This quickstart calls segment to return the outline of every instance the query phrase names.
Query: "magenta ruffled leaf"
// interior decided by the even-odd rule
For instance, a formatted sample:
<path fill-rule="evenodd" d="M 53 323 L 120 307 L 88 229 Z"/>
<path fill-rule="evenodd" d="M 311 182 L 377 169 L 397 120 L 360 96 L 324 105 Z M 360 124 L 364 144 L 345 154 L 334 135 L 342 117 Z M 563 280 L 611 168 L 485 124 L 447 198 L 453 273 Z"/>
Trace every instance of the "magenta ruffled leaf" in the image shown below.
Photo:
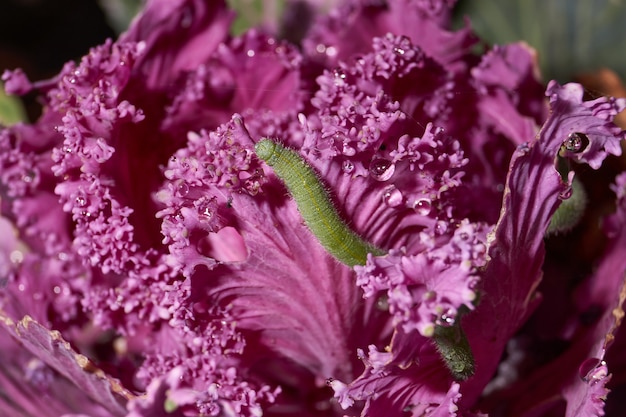
<path fill-rule="evenodd" d="M 402 367 L 389 367 L 392 354 L 379 352 L 371 345 L 367 356 L 360 352 L 366 364 L 366 371 L 358 378 L 347 386 L 342 382 L 335 380 L 328 381 L 339 403 L 344 409 L 353 405 L 357 402 L 366 402 L 360 415 L 400 415 L 410 412 L 412 416 L 455 416 L 459 408 L 457 404 L 462 395 L 459 391 L 459 383 L 450 383 L 443 364 L 431 344 L 427 343 L 419 344 L 415 352 L 422 358 L 423 362 L 420 366 Z"/>
<path fill-rule="evenodd" d="M 467 316 L 465 328 L 476 355 L 477 373 L 475 380 L 476 384 L 468 387 L 465 395 L 472 398 L 479 393 L 480 381 L 487 381 L 495 368 L 506 341 L 520 326 L 534 309 L 538 300 L 535 290 L 542 277 L 542 265 L 545 254 L 543 238 L 551 217 L 562 198 L 567 198 L 570 187 L 569 181 L 564 181 L 555 166 L 557 155 L 571 132 L 579 132 L 588 136 L 591 143 L 586 151 L 573 157 L 596 167 L 606 155 L 605 149 L 614 149 L 623 138 L 623 133 L 611 123 L 610 119 L 625 106 L 621 100 L 599 99 L 592 102 L 582 102 L 582 89 L 576 85 L 560 86 L 553 82 L 549 86 L 546 94 L 550 97 L 552 112 L 536 139 L 529 143 L 520 145 L 513 156 L 505 193 L 503 211 L 489 249 L 490 259 L 483 274 L 483 296 L 480 304 L 474 313 Z M 506 307 L 498 302 L 506 299 Z"/>
<path fill-rule="evenodd" d="M 27 316 L 16 323 L 4 316 L 2 323 L 6 331 L 21 342 L 23 346 L 39 359 L 81 388 L 84 393 L 102 405 L 114 415 L 123 416 L 125 403 L 135 397 L 116 380 L 107 376 L 103 371 L 99 369 L 86 357 L 76 352 L 62 337 L 59 332 L 51 331 L 45 328 Z"/>
<path fill-rule="evenodd" d="M 387 2 L 366 2 L 355 0 L 350 0 L 338 8 L 333 10 L 317 24 L 313 26 L 311 32 L 303 42 L 308 55 L 335 63 L 339 61 L 343 61 L 369 50 L 371 39 L 390 33 L 406 36 L 416 43 L 431 56 L 441 63 L 460 68 L 465 66 L 463 59 L 469 55 L 471 47 L 477 40 L 468 27 L 455 32 L 445 29 L 448 25 L 451 7 L 454 2 L 442 0 L 427 2 L 404 0 L 394 0 Z"/>
<path fill-rule="evenodd" d="M 86 415 L 92 417 L 124 416 L 123 409 L 115 405 L 114 410 L 108 409 L 87 396 L 81 387 L 53 369 L 42 360 L 25 349 L 21 342 L 4 330 L 0 330 L 0 344 L 2 348 L 3 355 L 0 361 L 0 384 L 3 394 L 0 400 L 0 413 L 5 416 L 18 416 L 34 417 L 44 415 Z"/>
<path fill-rule="evenodd" d="M 621 152 L 620 140 L 624 139 L 624 134 L 619 127 L 612 123 L 613 118 L 620 112 L 626 108 L 626 99 L 619 99 L 602 97 L 592 101 L 584 102 L 583 97 L 584 92 L 582 86 L 575 84 L 568 84 L 562 87 L 553 80 L 548 86 L 546 94 L 550 99 L 553 111 L 561 113 L 563 118 L 558 128 L 560 130 L 553 132 L 560 134 L 559 139 L 565 140 L 571 133 L 581 133 L 587 136 L 589 144 L 585 149 L 568 152 L 567 156 L 578 162 L 585 162 L 594 169 L 598 169 L 608 154 L 619 156 Z"/>
<path fill-rule="evenodd" d="M 147 3 L 140 16 L 120 38 L 121 43 L 130 43 L 141 42 L 145 52 L 138 62 L 140 70 L 136 75 L 143 78 L 141 85 L 148 90 L 159 90 L 176 80 L 181 73 L 194 69 L 208 58 L 217 48 L 219 44 L 228 38 L 228 31 L 235 14 L 226 7 L 226 3 L 221 0 L 209 2 L 201 0 L 175 0 L 173 1 L 151 1 Z"/>
<path fill-rule="evenodd" d="M 39 361 L 25 367 L 26 380 L 42 385 L 59 380 L 105 405 L 59 406 L 60 413 L 143 416 L 258 415 L 469 416 L 477 409 L 493 411 L 503 398 L 511 414 L 528 415 L 559 406 L 569 415 L 599 415 L 614 376 L 611 338 L 617 339 L 623 278 L 623 177 L 617 178 L 618 210 L 604 222 L 608 244 L 592 273 L 578 284 L 571 317 L 594 315 L 594 322 L 572 319 L 561 331 L 567 344 L 559 358 L 513 375 L 505 369 L 524 370 L 525 323 L 541 300 L 536 291 L 543 275 L 551 275 L 543 241 L 550 219 L 562 200 L 569 198 L 575 163 L 598 168 L 608 155 L 619 155 L 623 132 L 610 123 L 625 102 L 605 98 L 584 103 L 580 86 L 549 84 L 546 101 L 537 75 L 534 53 L 522 43 L 493 48 L 479 58 L 469 50 L 476 43 L 468 25 L 455 33 L 448 29 L 451 1 L 349 1 L 316 22 L 300 48 L 254 29 L 234 38 L 228 32 L 233 16 L 223 1 L 151 0 L 123 37 L 95 48 L 78 63 L 68 63 L 55 79 L 32 83 L 17 70 L 3 76 L 12 92 L 40 92 L 47 109 L 34 125 L 19 124 L 0 131 L 0 174 L 3 215 L 14 224 L 0 224 L 6 235 L 0 247 L 5 326 Z M 255 144 L 265 136 L 297 151 L 326 190 L 336 212 L 354 232 L 385 252 L 352 269 L 334 260 L 303 222 L 298 207 L 273 169 L 254 155 Z M 442 349 L 442 328 L 454 347 L 469 340 L 472 371 L 454 374 L 454 353 Z M 2 384 L 19 386 L 21 371 L 2 361 Z M 111 376 L 97 369 L 78 351 L 94 357 Z"/>

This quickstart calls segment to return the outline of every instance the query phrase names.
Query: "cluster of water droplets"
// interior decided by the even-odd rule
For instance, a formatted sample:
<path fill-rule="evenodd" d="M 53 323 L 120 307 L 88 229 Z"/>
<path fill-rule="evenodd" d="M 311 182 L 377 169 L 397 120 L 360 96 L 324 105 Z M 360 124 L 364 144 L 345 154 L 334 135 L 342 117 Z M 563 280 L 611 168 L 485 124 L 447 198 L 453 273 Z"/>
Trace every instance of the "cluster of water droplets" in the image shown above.
<path fill-rule="evenodd" d="M 391 208 L 396 208 L 405 207 L 412 208 L 418 215 L 427 216 L 432 212 L 434 206 L 433 200 L 427 196 L 412 197 L 406 196 L 395 185 L 391 184 L 384 188 L 382 194 L 382 200 L 385 205 Z M 374 180 L 382 182 L 388 181 L 392 178 L 396 168 L 393 162 L 384 158 L 374 158 L 371 162 L 369 168 L 369 174 Z M 343 165 L 344 172 L 352 171 L 355 168 L 351 162 L 347 161 Z"/>

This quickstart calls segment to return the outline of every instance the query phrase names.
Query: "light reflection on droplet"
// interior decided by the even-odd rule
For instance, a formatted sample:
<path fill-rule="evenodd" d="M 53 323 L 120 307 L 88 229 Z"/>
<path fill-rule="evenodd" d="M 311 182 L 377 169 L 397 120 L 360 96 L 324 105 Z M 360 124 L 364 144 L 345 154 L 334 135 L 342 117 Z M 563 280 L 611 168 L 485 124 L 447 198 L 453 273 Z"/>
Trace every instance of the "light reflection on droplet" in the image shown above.
<path fill-rule="evenodd" d="M 585 134 L 578 132 L 572 132 L 568 137 L 563 143 L 563 145 L 567 151 L 574 153 L 579 153 L 585 150 L 589 144 L 589 140 Z"/>
<path fill-rule="evenodd" d="M 597 358 L 590 358 L 584 361 L 583 361 L 578 370 L 579 376 L 583 382 L 590 384 L 594 384 L 607 376 L 607 371 L 605 362 Z"/>
<path fill-rule="evenodd" d="M 449 309 L 449 310 L 442 314 L 439 319 L 437 323 L 438 324 L 445 327 L 449 327 L 455 324 L 456 313 L 453 309 Z"/>
<path fill-rule="evenodd" d="M 183 182 L 181 182 L 178 186 L 178 192 L 181 197 L 185 197 L 189 192 L 189 186 L 187 183 Z"/>
<path fill-rule="evenodd" d="M 356 154 L 356 150 L 351 146 L 347 144 L 343 144 L 342 153 L 347 156 L 353 156 Z"/>
<path fill-rule="evenodd" d="M 442 220 L 439 220 L 435 225 L 435 233 L 439 235 L 441 235 L 447 232 L 448 228 L 448 223 Z"/>
<path fill-rule="evenodd" d="M 414 202 L 413 207 L 416 213 L 420 214 L 421 215 L 428 215 L 431 211 L 432 209 L 432 205 L 431 200 L 426 198 L 422 198 Z"/>
<path fill-rule="evenodd" d="M 369 171 L 373 179 L 380 181 L 386 181 L 390 179 L 393 175 L 395 171 L 395 164 L 388 160 L 383 158 L 373 159 L 369 167 Z"/>
<path fill-rule="evenodd" d="M 567 187 L 566 189 L 560 192 L 559 191 L 558 197 L 559 199 L 564 200 L 570 199 L 573 193 L 572 187 Z"/>
<path fill-rule="evenodd" d="M 354 170 L 354 165 L 351 161 L 347 160 L 344 160 L 342 164 L 342 169 L 344 173 L 349 174 Z"/>
<path fill-rule="evenodd" d="M 518 144 L 517 151 L 525 154 L 529 152 L 530 148 L 528 144 L 529 143 L 523 143 L 519 145 Z"/>
<path fill-rule="evenodd" d="M 400 190 L 399 190 L 393 185 L 387 187 L 383 192 L 382 199 L 384 203 L 388 206 L 392 208 L 400 206 L 403 202 L 404 198 Z"/>
<path fill-rule="evenodd" d="M 10 253 L 9 257 L 10 261 L 14 264 L 18 264 L 22 263 L 24 259 L 24 255 L 22 251 L 18 250 L 14 250 Z"/>
<path fill-rule="evenodd" d="M 387 296 L 386 295 L 382 295 L 377 299 L 376 304 L 376 308 L 381 311 L 388 311 L 389 309 L 389 301 Z"/>

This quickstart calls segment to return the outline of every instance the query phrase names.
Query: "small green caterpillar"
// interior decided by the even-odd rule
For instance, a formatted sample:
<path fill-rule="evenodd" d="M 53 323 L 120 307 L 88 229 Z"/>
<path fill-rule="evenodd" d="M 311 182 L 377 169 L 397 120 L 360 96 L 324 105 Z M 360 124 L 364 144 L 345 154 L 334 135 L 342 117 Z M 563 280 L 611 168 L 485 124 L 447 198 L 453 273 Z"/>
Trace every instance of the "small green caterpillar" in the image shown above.
<path fill-rule="evenodd" d="M 258 157 L 272 167 L 277 176 L 283 181 L 294 199 L 300 212 L 308 227 L 328 252 L 338 260 L 348 266 L 365 265 L 368 253 L 383 255 L 384 251 L 365 241 L 349 228 L 340 217 L 331 201 L 328 193 L 313 170 L 296 152 L 269 139 L 263 139 L 255 145 L 255 150 Z"/>
<path fill-rule="evenodd" d="M 475 364 L 472 352 L 465 334 L 458 320 L 452 327 L 436 326 L 433 339 L 440 354 L 453 378 L 458 381 L 465 381 L 475 374 Z"/>
<path fill-rule="evenodd" d="M 300 212 L 308 227 L 327 251 L 339 261 L 348 266 L 365 265 L 368 253 L 380 256 L 386 254 L 383 250 L 365 241 L 349 228 L 336 211 L 325 188 L 312 168 L 294 151 L 268 139 L 263 139 L 255 145 L 256 155 L 274 169 L 275 173 L 285 184 L 295 201 Z M 467 340 L 458 322 L 452 328 L 436 326 L 433 339 L 452 376 L 459 381 L 464 381 L 474 374 L 474 360 Z"/>

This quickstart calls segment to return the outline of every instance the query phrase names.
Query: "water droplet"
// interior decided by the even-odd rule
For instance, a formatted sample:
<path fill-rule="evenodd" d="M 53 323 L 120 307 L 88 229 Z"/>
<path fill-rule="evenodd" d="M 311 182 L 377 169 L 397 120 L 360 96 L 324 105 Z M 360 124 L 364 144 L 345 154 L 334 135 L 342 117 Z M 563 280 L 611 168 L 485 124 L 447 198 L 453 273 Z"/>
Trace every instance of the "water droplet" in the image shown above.
<path fill-rule="evenodd" d="M 9 257 L 10 261 L 14 264 L 18 264 L 22 263 L 24 259 L 24 255 L 22 251 L 18 250 L 14 250 L 10 253 Z"/>
<path fill-rule="evenodd" d="M 376 308 L 381 311 L 389 311 L 389 301 L 387 295 L 382 295 L 377 299 L 376 304 Z"/>
<path fill-rule="evenodd" d="M 77 206 L 81 207 L 85 207 L 87 204 L 87 199 L 83 196 L 78 196 L 75 198 L 75 202 Z"/>
<path fill-rule="evenodd" d="M 559 199 L 564 200 L 570 199 L 573 193 L 572 188 L 573 187 L 567 187 L 566 189 L 560 192 L 559 191 L 558 197 Z"/>
<path fill-rule="evenodd" d="M 529 143 L 523 143 L 519 145 L 518 144 L 517 151 L 525 154 L 529 152 L 530 148 L 528 144 Z"/>
<path fill-rule="evenodd" d="M 345 143 L 343 145 L 342 153 L 347 156 L 353 156 L 356 154 L 356 150 L 351 146 Z"/>
<path fill-rule="evenodd" d="M 394 47 L 393 50 L 393 52 L 397 55 L 403 55 L 405 54 L 405 50 L 402 48 L 398 47 Z"/>
<path fill-rule="evenodd" d="M 202 200 L 198 201 L 197 206 L 197 210 L 200 215 L 206 217 L 204 218 L 210 219 L 215 211 L 217 205 L 214 198 L 208 199 L 210 198 L 203 198 Z"/>
<path fill-rule="evenodd" d="M 413 203 L 413 209 L 419 214 L 424 216 L 429 214 L 430 213 L 432 209 L 432 205 L 431 200 L 426 198 L 423 198 L 418 200 Z"/>
<path fill-rule="evenodd" d="M 442 220 L 440 220 L 436 222 L 435 227 L 435 233 L 439 235 L 442 235 L 447 232 L 448 228 L 448 223 Z"/>
<path fill-rule="evenodd" d="M 393 185 L 387 187 L 383 192 L 382 199 L 385 204 L 390 207 L 397 207 L 401 205 L 404 199 L 402 193 Z"/>
<path fill-rule="evenodd" d="M 35 178 L 36 175 L 34 171 L 30 170 L 29 169 L 22 177 L 22 181 L 29 184 L 32 183 Z"/>
<path fill-rule="evenodd" d="M 345 83 L 346 76 L 345 72 L 341 69 L 337 68 L 333 70 L 334 82 L 336 86 L 343 86 Z"/>
<path fill-rule="evenodd" d="M 388 160 L 383 158 L 373 159 L 370 165 L 369 170 L 372 177 L 373 178 L 378 181 L 386 181 L 390 179 L 393 175 L 395 171 L 395 164 Z"/>
<path fill-rule="evenodd" d="M 178 193 L 181 197 L 185 197 L 189 192 L 189 187 L 187 183 L 185 182 L 181 182 L 178 186 Z"/>
<path fill-rule="evenodd" d="M 437 324 L 444 327 L 449 327 L 455 324 L 456 312 L 454 309 L 449 309 L 444 313 L 443 313 L 437 321 Z"/>
<path fill-rule="evenodd" d="M 258 176 L 254 175 L 244 181 L 243 185 L 244 189 L 248 192 L 248 194 L 252 196 L 257 195 L 261 187 Z"/>
<path fill-rule="evenodd" d="M 597 358 L 590 358 L 582 362 L 582 363 L 579 367 L 579 377 L 585 382 L 589 384 L 593 384 L 606 377 L 607 373 L 606 364 L 605 362 Z"/>
<path fill-rule="evenodd" d="M 567 151 L 574 153 L 579 153 L 585 150 L 589 144 L 589 140 L 585 134 L 578 132 L 572 132 L 568 137 L 563 143 L 563 145 Z"/>
<path fill-rule="evenodd" d="M 246 55 L 249 57 L 254 57 L 256 53 L 253 49 L 249 49 L 248 51 L 247 49 Z"/>
<path fill-rule="evenodd" d="M 351 161 L 347 160 L 344 160 L 342 164 L 342 171 L 343 169 L 344 173 L 349 174 L 354 170 L 354 165 Z"/>

